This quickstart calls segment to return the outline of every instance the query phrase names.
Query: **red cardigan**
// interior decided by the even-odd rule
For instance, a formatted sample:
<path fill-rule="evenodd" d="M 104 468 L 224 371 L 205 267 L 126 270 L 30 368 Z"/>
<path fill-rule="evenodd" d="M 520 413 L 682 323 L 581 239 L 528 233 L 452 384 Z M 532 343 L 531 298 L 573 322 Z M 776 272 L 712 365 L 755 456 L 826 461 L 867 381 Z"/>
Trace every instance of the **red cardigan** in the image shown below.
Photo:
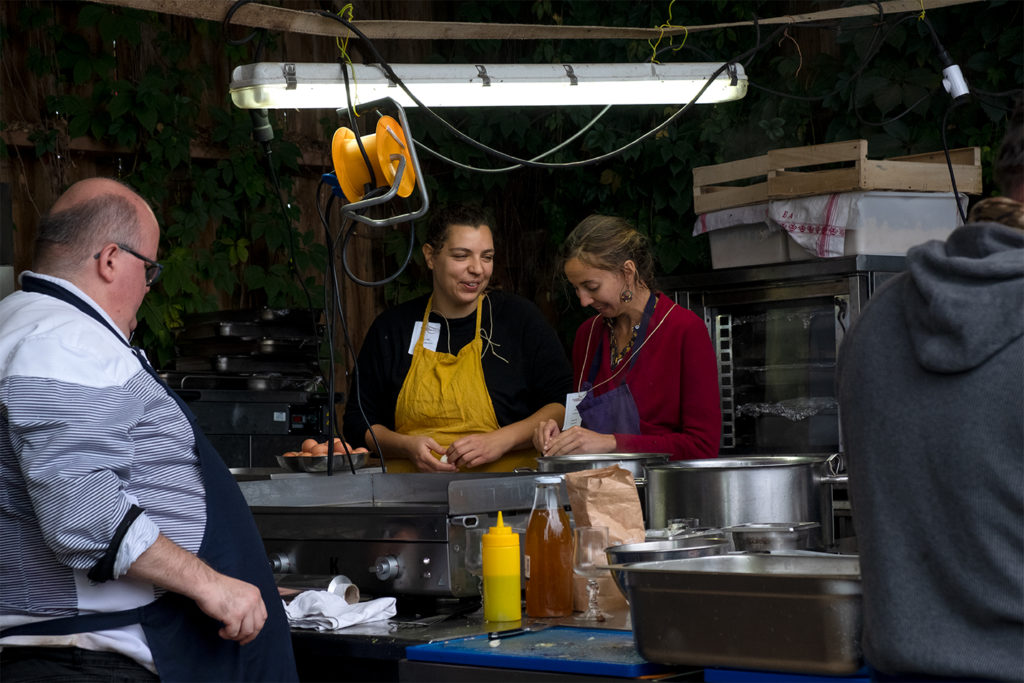
<path fill-rule="evenodd" d="M 596 395 L 601 395 L 622 383 L 624 377 L 636 402 L 640 419 L 641 435 L 615 434 L 617 452 L 670 453 L 673 460 L 717 457 L 721 435 L 721 414 L 716 357 L 704 322 L 690 310 L 677 305 L 662 294 L 658 293 L 645 344 L 638 340 L 632 352 L 621 360 L 617 369 L 628 363 L 634 353 L 638 355 L 631 369 L 624 369 L 609 382 L 601 384 L 613 374 L 609 358 L 610 330 L 599 315 L 584 322 L 577 331 L 573 349 L 574 382 L 576 392 L 587 378 L 594 356 L 601 347 L 603 356 L 594 382 Z"/>

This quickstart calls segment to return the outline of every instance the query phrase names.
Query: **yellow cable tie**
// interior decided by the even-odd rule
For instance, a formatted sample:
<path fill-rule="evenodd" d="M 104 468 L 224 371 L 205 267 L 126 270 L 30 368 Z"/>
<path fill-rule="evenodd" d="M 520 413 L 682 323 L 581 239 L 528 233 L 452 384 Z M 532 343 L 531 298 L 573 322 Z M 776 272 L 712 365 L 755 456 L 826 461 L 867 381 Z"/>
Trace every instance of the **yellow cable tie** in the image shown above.
<path fill-rule="evenodd" d="M 650 39 L 647 41 L 652 49 L 651 63 L 661 63 L 656 59 L 657 52 L 657 48 L 660 44 L 664 36 L 664 32 L 665 28 L 672 27 L 672 10 L 675 0 L 671 0 L 668 9 L 668 20 L 656 28 L 660 30 L 659 39 L 653 44 Z M 670 45 L 672 45 L 672 40 L 670 37 Z"/>
<path fill-rule="evenodd" d="M 918 20 L 921 21 L 925 19 L 925 13 L 924 0 L 919 0 L 921 7 L 921 11 L 919 15 L 918 16 Z"/>
<path fill-rule="evenodd" d="M 336 14 L 341 18 L 347 21 L 352 21 L 354 14 L 353 5 L 349 2 L 339 10 Z M 336 44 L 343 57 L 346 57 L 349 35 L 344 38 L 336 37 Z"/>
<path fill-rule="evenodd" d="M 350 56 L 347 53 L 347 46 L 350 36 L 344 38 L 336 37 L 336 44 L 339 50 L 343 62 L 349 66 L 353 66 Z M 352 3 L 348 3 L 341 8 L 336 14 L 347 21 L 352 21 L 354 16 L 354 11 Z M 357 83 L 354 67 L 351 72 L 352 78 L 352 87 L 354 91 L 357 87 Z M 356 118 L 361 117 L 355 106 L 349 107 Z"/>

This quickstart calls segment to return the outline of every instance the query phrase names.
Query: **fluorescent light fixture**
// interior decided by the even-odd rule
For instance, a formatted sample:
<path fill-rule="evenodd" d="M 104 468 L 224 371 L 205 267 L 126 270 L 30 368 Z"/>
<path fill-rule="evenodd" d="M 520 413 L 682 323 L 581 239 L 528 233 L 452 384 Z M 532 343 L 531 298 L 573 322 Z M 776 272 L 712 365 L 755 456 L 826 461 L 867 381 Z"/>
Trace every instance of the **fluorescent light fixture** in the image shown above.
<path fill-rule="evenodd" d="M 429 107 L 473 107 L 506 106 L 685 104 L 690 101 L 720 67 L 722 63 L 608 64 L 527 64 L 505 65 L 445 64 L 392 64 L 391 68 L 419 100 Z M 230 93 L 235 106 L 247 109 L 287 108 L 339 109 L 347 105 L 345 84 L 340 64 L 295 63 L 258 63 L 235 67 L 232 74 Z M 375 65 L 355 65 L 349 68 L 349 89 L 353 103 L 357 105 L 389 97 L 404 107 L 417 106 L 404 91 L 388 79 L 383 69 Z M 734 64 L 720 74 L 696 102 L 703 104 L 741 99 L 746 93 L 748 84 L 742 65 Z"/>

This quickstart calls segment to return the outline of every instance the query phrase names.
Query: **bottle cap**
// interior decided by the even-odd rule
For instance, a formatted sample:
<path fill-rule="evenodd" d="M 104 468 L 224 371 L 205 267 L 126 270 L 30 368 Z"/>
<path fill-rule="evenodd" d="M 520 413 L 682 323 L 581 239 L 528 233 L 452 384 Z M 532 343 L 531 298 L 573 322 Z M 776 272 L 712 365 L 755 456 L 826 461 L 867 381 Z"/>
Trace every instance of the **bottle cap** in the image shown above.
<path fill-rule="evenodd" d="M 483 545 L 493 547 L 519 546 L 519 535 L 515 533 L 514 534 L 511 527 L 504 525 L 502 513 L 500 510 L 498 513 L 497 525 L 489 528 L 489 531 L 482 536 Z"/>

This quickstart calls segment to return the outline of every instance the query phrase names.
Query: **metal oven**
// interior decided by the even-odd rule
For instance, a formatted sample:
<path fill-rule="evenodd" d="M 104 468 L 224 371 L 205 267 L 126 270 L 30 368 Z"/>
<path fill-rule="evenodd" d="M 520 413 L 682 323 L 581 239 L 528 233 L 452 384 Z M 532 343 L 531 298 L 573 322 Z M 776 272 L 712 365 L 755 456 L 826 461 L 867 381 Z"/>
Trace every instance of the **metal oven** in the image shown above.
<path fill-rule="evenodd" d="M 665 292 L 705 320 L 717 355 L 723 422 L 720 456 L 842 453 L 835 379 L 837 352 L 845 334 L 879 286 L 905 268 L 903 256 L 856 255 L 838 258 L 726 269 L 698 275 L 675 278 L 662 282 Z M 848 507 L 843 489 L 835 491 L 836 526 L 848 524 Z M 846 532 L 836 528 L 837 537 Z"/>

